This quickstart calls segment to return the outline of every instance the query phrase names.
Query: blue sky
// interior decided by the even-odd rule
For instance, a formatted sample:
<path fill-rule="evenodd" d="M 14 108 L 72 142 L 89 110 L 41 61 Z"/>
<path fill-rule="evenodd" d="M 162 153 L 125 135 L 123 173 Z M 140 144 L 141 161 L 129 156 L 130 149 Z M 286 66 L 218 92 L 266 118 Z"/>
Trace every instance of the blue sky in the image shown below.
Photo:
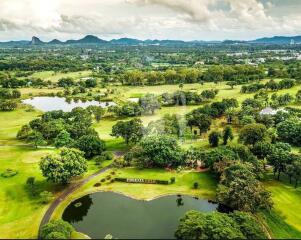
<path fill-rule="evenodd" d="M 44 40 L 49 40 L 55 38 L 62 39 L 79 38 L 87 34 L 93 34 L 105 39 L 124 37 L 131 37 L 143 39 L 172 39 L 195 40 L 253 39 L 264 36 L 285 35 L 301 35 L 301 0 L 75 0 L 0 0 L 0 41 L 11 40 L 28 39 L 35 35 L 40 37 Z"/>

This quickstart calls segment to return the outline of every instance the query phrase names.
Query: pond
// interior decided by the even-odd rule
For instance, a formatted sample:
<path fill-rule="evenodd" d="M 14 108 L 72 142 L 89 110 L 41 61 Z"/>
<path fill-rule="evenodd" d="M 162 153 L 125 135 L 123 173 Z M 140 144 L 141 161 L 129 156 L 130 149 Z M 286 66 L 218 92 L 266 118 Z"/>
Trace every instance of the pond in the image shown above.
<path fill-rule="evenodd" d="M 93 238 L 104 238 L 107 234 L 111 234 L 114 238 L 121 239 L 169 239 L 174 238 L 174 233 L 179 223 L 179 219 L 183 217 L 188 210 L 196 210 L 204 212 L 211 212 L 217 209 L 217 204 L 210 203 L 206 200 L 199 199 L 187 196 L 166 196 L 150 201 L 135 200 L 120 194 L 109 192 L 98 192 L 93 194 L 87 195 L 71 203 L 64 211 L 62 218 L 72 224 L 76 230 L 88 235 Z"/>
<path fill-rule="evenodd" d="M 67 101 L 66 98 L 60 97 L 33 97 L 35 98 L 28 99 L 21 101 L 25 104 L 31 105 L 35 108 L 44 112 L 58 110 L 62 110 L 66 112 L 70 112 L 73 108 L 78 107 L 86 108 L 87 107 L 92 105 L 95 106 L 107 107 L 117 105 L 113 102 L 108 102 L 88 101 L 76 100 Z"/>

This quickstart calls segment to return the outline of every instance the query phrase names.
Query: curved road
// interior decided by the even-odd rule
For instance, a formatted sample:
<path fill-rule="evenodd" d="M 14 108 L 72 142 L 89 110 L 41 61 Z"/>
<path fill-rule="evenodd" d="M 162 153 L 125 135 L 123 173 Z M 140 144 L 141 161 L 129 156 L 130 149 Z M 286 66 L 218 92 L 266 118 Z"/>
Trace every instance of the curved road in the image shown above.
<path fill-rule="evenodd" d="M 68 186 L 68 188 L 64 190 L 62 194 L 53 202 L 52 202 L 50 206 L 47 210 L 42 219 L 39 227 L 38 238 L 41 239 L 40 236 L 42 226 L 48 223 L 53 213 L 59 204 L 63 201 L 71 194 L 82 186 L 89 181 L 94 178 L 105 172 L 110 169 L 111 166 L 110 165 L 106 167 L 105 167 L 93 174 L 82 180 L 81 182 Z"/>

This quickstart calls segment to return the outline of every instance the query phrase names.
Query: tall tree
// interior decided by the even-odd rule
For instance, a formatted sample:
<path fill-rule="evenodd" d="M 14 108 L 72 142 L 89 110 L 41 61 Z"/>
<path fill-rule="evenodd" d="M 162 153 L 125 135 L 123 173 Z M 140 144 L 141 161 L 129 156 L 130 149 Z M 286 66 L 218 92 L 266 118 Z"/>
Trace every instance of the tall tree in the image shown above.
<path fill-rule="evenodd" d="M 40 168 L 43 174 L 43 176 L 47 178 L 47 180 L 51 181 L 55 183 L 66 184 L 74 177 L 82 175 L 83 173 L 87 171 L 87 163 L 84 157 L 82 152 L 76 149 L 61 148 L 59 155 L 48 155 L 42 158 L 40 164 Z"/>
<path fill-rule="evenodd" d="M 140 141 L 144 134 L 144 128 L 141 120 L 139 119 L 133 119 L 129 121 L 120 121 L 115 124 L 112 128 L 112 134 L 110 135 L 117 137 L 123 137 L 125 140 L 126 144 L 132 143 L 136 143 Z"/>

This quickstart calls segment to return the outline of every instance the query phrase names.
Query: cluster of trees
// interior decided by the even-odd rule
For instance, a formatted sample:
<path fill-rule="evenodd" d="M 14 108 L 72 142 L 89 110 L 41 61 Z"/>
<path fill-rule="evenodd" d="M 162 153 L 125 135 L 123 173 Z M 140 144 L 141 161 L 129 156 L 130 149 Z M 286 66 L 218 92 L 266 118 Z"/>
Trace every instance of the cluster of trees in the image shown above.
<path fill-rule="evenodd" d="M 126 102 L 125 104 L 114 106 L 109 107 L 109 112 L 113 112 L 115 114 L 119 117 L 133 117 L 143 115 L 149 115 L 149 114 L 153 115 L 157 109 L 158 109 L 162 106 L 161 105 L 157 97 L 153 94 L 146 94 L 146 95 L 140 98 L 138 103 L 132 102 Z"/>
<path fill-rule="evenodd" d="M 203 73 L 201 69 L 193 68 L 181 68 L 177 69 L 168 69 L 164 71 L 146 71 L 146 72 L 138 70 L 128 71 L 123 74 L 120 78 L 121 83 L 125 85 L 131 85 L 135 86 L 142 85 L 153 85 L 168 84 L 191 83 L 196 83 L 201 81 Z"/>
<path fill-rule="evenodd" d="M 213 118 L 217 118 L 222 116 L 222 115 L 226 113 L 227 110 L 238 107 L 238 103 L 236 99 L 224 99 L 220 102 L 214 102 L 211 104 L 194 110 L 190 113 L 186 115 L 187 120 L 187 124 L 191 129 L 192 130 L 192 127 L 197 127 L 199 128 L 200 134 L 207 132 L 210 128 L 212 121 Z"/>
<path fill-rule="evenodd" d="M 236 65 L 232 66 L 226 65 L 217 65 L 211 67 L 205 72 L 203 76 L 203 80 L 207 82 L 220 82 L 224 81 L 240 83 L 244 83 L 257 80 L 263 79 L 265 76 L 265 71 L 263 67 L 258 67 L 247 65 Z"/>
<path fill-rule="evenodd" d="M 74 108 L 71 112 L 55 111 L 51 111 L 43 114 L 40 118 L 30 121 L 29 124 L 23 126 L 17 134 L 18 139 L 26 140 L 34 143 L 35 146 L 47 144 L 53 144 L 57 147 L 73 147 L 83 151 L 86 158 L 91 158 L 102 153 L 105 148 L 105 144 L 99 137 L 96 131 L 92 127 L 92 113 L 97 120 L 100 117 L 102 110 L 95 106 L 86 109 L 80 108 Z"/>
<path fill-rule="evenodd" d="M 161 95 L 161 99 L 162 105 L 169 106 L 177 105 L 181 106 L 190 105 L 195 105 L 200 104 L 205 101 L 212 99 L 214 99 L 217 94 L 218 94 L 218 90 L 213 89 L 211 90 L 205 90 L 201 92 L 201 94 L 196 93 L 198 92 L 184 91 L 177 91 L 171 94 L 169 93 L 164 93 Z"/>
<path fill-rule="evenodd" d="M 219 145 L 220 139 L 222 139 L 224 145 L 227 145 L 228 141 L 231 140 L 229 141 L 233 140 L 234 137 L 232 128 L 230 127 L 232 126 L 226 126 L 221 134 L 219 131 L 212 131 L 209 135 L 208 137 L 209 143 L 212 147 L 218 147 Z"/>
<path fill-rule="evenodd" d="M 13 89 L 14 90 L 4 88 L 0 88 L 0 111 L 11 111 L 17 108 L 17 99 L 21 97 L 21 95 L 20 91 Z"/>
<path fill-rule="evenodd" d="M 78 86 L 84 88 L 93 88 L 97 86 L 97 79 L 95 78 L 90 77 L 83 80 L 78 81 L 80 82 L 73 81 L 75 80 L 69 77 L 65 77 L 67 78 L 63 78 L 59 79 L 57 84 L 60 88 L 61 87 L 65 88 Z"/>
<path fill-rule="evenodd" d="M 18 78 L 14 76 L 9 75 L 11 74 L 0 73 L 0 85 L 4 88 L 17 88 L 30 86 L 37 87 L 41 87 L 49 85 L 51 85 L 51 82 L 49 81 L 45 81 L 39 78 L 27 78 L 29 77 L 23 78 Z"/>
<path fill-rule="evenodd" d="M 41 238 L 44 239 L 70 239 L 71 237 L 72 232 L 76 230 L 69 224 L 69 223 L 62 220 L 54 220 L 42 226 L 41 231 Z"/>
<path fill-rule="evenodd" d="M 267 235 L 260 226 L 260 223 L 251 215 L 247 213 L 243 212 L 235 211 L 232 213 L 228 214 L 216 212 L 207 214 L 195 211 L 189 211 L 180 221 L 180 223 L 175 233 L 176 239 L 266 239 Z"/>
<path fill-rule="evenodd" d="M 263 89 L 275 91 L 283 89 L 287 89 L 291 88 L 296 85 L 296 81 L 292 79 L 284 79 L 276 83 L 276 81 L 275 80 L 271 80 L 265 84 L 261 83 L 254 83 L 249 85 L 245 85 L 241 87 L 241 92 L 244 93 L 253 93 Z"/>
<path fill-rule="evenodd" d="M 287 143 L 278 142 L 274 143 L 275 144 L 265 141 L 257 141 L 251 149 L 255 156 L 256 155 L 258 159 L 262 160 L 263 164 L 268 163 L 273 166 L 274 176 L 277 174 L 277 179 L 280 180 L 281 174 L 286 174 L 289 178 L 291 184 L 294 178 L 295 186 L 296 188 L 301 178 L 301 157 L 291 152 L 291 146 Z"/>
<path fill-rule="evenodd" d="M 176 167 L 182 165 L 184 162 L 183 153 L 181 149 L 178 144 L 177 140 L 172 137 L 163 135 L 161 136 L 147 136 L 145 137 L 125 155 L 125 160 L 130 165 L 136 166 L 140 168 L 152 168 L 157 167 L 161 168 L 170 167 Z"/>
<path fill-rule="evenodd" d="M 171 84 L 188 83 L 213 82 L 230 81 L 234 81 L 237 83 L 243 83 L 251 81 L 263 79 L 265 76 L 265 72 L 263 67 L 256 67 L 248 65 L 237 65 L 233 66 L 227 65 L 216 65 L 211 67 L 205 72 L 201 69 L 197 68 L 184 68 L 168 69 L 164 71 L 156 71 L 146 72 L 138 70 L 130 71 L 125 72 L 119 79 L 122 84 L 127 85 L 150 85 Z"/>

